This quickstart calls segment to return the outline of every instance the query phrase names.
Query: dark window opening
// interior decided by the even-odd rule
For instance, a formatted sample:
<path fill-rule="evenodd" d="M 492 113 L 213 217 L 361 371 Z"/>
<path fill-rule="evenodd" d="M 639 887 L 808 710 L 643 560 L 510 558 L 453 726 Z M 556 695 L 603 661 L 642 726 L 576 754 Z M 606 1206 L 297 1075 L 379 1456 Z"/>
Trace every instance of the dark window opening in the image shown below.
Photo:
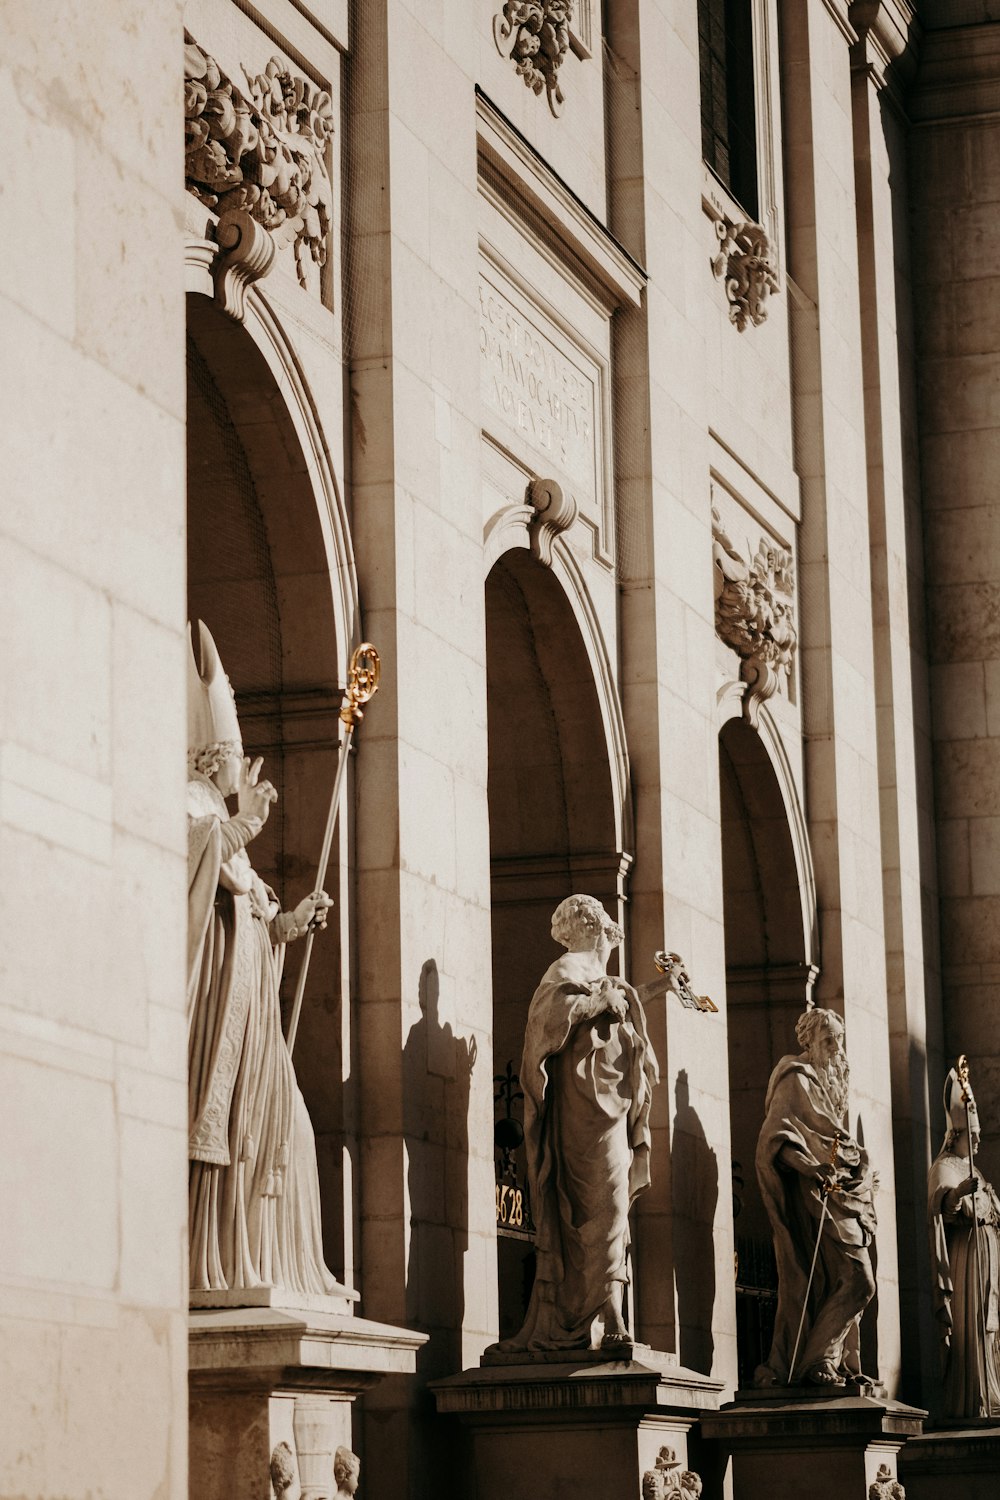
<path fill-rule="evenodd" d="M 753 221 L 758 219 L 758 193 L 752 21 L 752 0 L 698 0 L 702 144 L 704 160 Z"/>

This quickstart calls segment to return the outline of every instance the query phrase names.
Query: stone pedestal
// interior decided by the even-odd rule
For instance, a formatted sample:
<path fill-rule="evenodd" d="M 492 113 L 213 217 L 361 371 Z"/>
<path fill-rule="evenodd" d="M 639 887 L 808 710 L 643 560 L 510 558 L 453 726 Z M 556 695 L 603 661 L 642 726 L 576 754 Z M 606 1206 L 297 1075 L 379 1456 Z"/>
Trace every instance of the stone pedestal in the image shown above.
<path fill-rule="evenodd" d="M 722 1384 L 678 1366 L 676 1357 L 631 1344 L 616 1359 L 599 1350 L 534 1356 L 486 1356 L 480 1367 L 432 1384 L 439 1413 L 455 1414 L 472 1432 L 477 1500 L 538 1500 L 538 1496 L 600 1494 L 603 1500 L 634 1500 L 642 1493 L 643 1475 L 654 1470 L 661 1448 L 674 1448 L 679 1472 L 687 1468 L 687 1433 L 703 1411 L 716 1407 Z"/>
<path fill-rule="evenodd" d="M 954 1430 L 934 1432 L 910 1439 L 899 1455 L 899 1476 L 905 1487 L 907 1500 L 936 1500 L 947 1493 L 965 1500 L 994 1500 L 1000 1490 L 1000 1426 L 985 1424 Z"/>
<path fill-rule="evenodd" d="M 388 1374 L 409 1374 L 415 1370 L 416 1352 L 427 1336 L 351 1316 L 340 1299 L 329 1301 L 333 1311 L 317 1308 L 320 1298 L 299 1299 L 308 1306 L 277 1305 L 272 1306 L 190 1310 L 189 1341 L 190 1436 L 189 1441 L 190 1493 L 200 1500 L 241 1500 L 272 1495 L 270 1464 L 276 1458 L 275 1472 L 291 1478 L 286 1500 L 316 1500 L 336 1494 L 332 1458 L 338 1446 L 351 1447 L 351 1405 L 356 1397 Z"/>
<path fill-rule="evenodd" d="M 874 1394 L 821 1395 L 810 1387 L 739 1391 L 735 1400 L 701 1419 L 702 1436 L 718 1443 L 732 1461 L 733 1494 L 740 1500 L 773 1500 L 777 1496 L 809 1495 L 809 1500 L 863 1500 L 874 1482 L 897 1473 L 897 1453 L 907 1440 L 920 1434 L 926 1412 Z"/>

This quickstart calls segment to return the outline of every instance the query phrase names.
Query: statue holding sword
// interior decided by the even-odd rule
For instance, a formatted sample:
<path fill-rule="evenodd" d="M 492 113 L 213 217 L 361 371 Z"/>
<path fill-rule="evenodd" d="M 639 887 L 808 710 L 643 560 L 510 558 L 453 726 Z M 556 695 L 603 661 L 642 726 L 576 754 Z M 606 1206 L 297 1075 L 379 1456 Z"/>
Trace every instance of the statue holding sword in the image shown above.
<path fill-rule="evenodd" d="M 859 1318 L 875 1292 L 870 1250 L 876 1227 L 874 1197 L 878 1181 L 864 1150 L 846 1129 L 848 1069 L 842 1019 L 832 1011 L 818 1008 L 806 1011 L 795 1026 L 801 1054 L 783 1057 L 771 1075 L 766 1098 L 766 1115 L 758 1143 L 756 1161 L 759 1183 L 772 1227 L 778 1271 L 778 1301 L 774 1338 L 768 1360 L 756 1371 L 756 1385 L 804 1384 L 830 1388 L 873 1383 L 862 1375 L 859 1350 Z"/>

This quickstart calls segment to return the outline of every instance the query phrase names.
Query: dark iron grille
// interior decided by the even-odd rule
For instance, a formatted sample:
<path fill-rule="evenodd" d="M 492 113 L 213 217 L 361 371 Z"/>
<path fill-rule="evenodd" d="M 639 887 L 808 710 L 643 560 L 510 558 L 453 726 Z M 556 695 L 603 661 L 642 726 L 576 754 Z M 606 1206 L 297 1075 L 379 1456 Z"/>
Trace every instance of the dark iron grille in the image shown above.
<path fill-rule="evenodd" d="M 737 1236 L 736 1301 L 738 1380 L 740 1388 L 753 1386 L 755 1370 L 768 1358 L 773 1337 L 777 1300 L 777 1269 L 772 1243 L 745 1236 Z"/>
<path fill-rule="evenodd" d="M 712 170 L 754 221 L 758 216 L 758 198 L 752 19 L 752 0 L 698 0 L 702 140 L 703 156 Z"/>

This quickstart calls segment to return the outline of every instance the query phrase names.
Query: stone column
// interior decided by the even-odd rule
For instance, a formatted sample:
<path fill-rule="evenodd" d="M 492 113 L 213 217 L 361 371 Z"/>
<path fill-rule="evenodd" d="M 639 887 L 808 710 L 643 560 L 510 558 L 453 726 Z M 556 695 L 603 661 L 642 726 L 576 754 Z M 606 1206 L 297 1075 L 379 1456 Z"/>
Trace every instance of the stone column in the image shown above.
<path fill-rule="evenodd" d="M 855 34 L 848 24 L 846 5 L 807 0 L 801 5 L 781 8 L 781 48 L 785 82 L 786 186 L 795 399 L 796 465 L 802 484 L 803 522 L 800 533 L 800 582 L 807 811 L 816 874 L 820 924 L 820 972 L 814 998 L 844 1014 L 851 1067 L 850 1128 L 865 1144 L 881 1175 L 877 1245 L 878 1318 L 876 1347 L 872 1317 L 863 1333 L 863 1354 L 893 1391 L 899 1370 L 899 1326 L 890 1071 L 876 706 L 865 419 L 850 60 Z"/>
<path fill-rule="evenodd" d="M 616 483 L 623 698 L 635 791 L 636 859 L 630 886 L 630 965 L 663 945 L 682 954 L 697 990 L 721 997 L 725 982 L 708 450 L 704 330 L 697 290 L 704 276 L 712 286 L 701 213 L 678 215 L 673 206 L 701 204 L 701 150 L 696 6 L 668 11 L 646 0 L 631 0 L 608 10 L 609 43 L 615 60 L 611 120 L 612 229 L 650 274 L 644 310 L 616 315 Z M 683 1009 L 672 999 L 651 1009 L 650 1026 L 663 1077 L 653 1113 L 653 1184 L 636 1213 L 637 1333 L 656 1347 L 676 1352 L 684 1364 L 708 1365 L 727 1382 L 736 1375 L 727 1051 L 724 1011 L 710 1017 Z M 698 1162 L 697 1171 L 678 1185 L 677 1168 Z"/>
<path fill-rule="evenodd" d="M 860 29 L 853 53 L 853 114 L 873 612 L 877 744 L 900 1271 L 900 1306 L 904 1389 L 916 1399 L 936 1372 L 937 1341 L 926 1291 L 930 1283 L 926 1218 L 926 1176 L 930 1162 L 929 1135 L 939 1124 L 928 1090 L 928 1061 L 936 1078 L 941 1045 L 936 935 L 924 916 L 936 904 L 923 573 L 919 501 L 906 169 L 907 123 L 903 88 L 914 72 L 919 30 L 908 6 L 886 3 L 873 7 L 852 6 L 851 16 Z"/>
<path fill-rule="evenodd" d="M 461 1478 L 444 1447 L 449 1435 L 432 1421 L 421 1383 L 472 1364 L 495 1331 L 495 1214 L 492 1151 L 491 964 L 478 344 L 475 69 L 480 41 L 479 7 L 452 7 L 448 26 L 418 0 L 384 0 L 356 8 L 347 66 L 345 210 L 350 232 L 345 313 L 350 361 L 351 507 L 365 632 L 383 653 L 382 692 L 366 726 L 357 762 L 357 985 L 361 1234 L 359 1277 L 363 1315 L 429 1332 L 415 1382 L 389 1379 L 366 1400 L 365 1489 L 369 1494 L 441 1494 Z"/>
<path fill-rule="evenodd" d="M 981 1163 L 988 1179 L 1000 1173 L 1000 1043 L 995 1024 L 1000 969 L 1000 514 L 996 496 L 1000 449 L 997 391 L 1000 372 L 997 265 L 993 245 L 1000 193 L 1000 116 L 995 103 L 1000 74 L 1000 23 L 927 31 L 912 101 L 911 180 L 914 294 L 919 365 L 920 440 L 928 598 L 945 1046 L 949 1060 L 962 1051 L 969 1054 L 984 1132 Z M 934 1126 L 941 1118 L 932 1095 Z"/>

